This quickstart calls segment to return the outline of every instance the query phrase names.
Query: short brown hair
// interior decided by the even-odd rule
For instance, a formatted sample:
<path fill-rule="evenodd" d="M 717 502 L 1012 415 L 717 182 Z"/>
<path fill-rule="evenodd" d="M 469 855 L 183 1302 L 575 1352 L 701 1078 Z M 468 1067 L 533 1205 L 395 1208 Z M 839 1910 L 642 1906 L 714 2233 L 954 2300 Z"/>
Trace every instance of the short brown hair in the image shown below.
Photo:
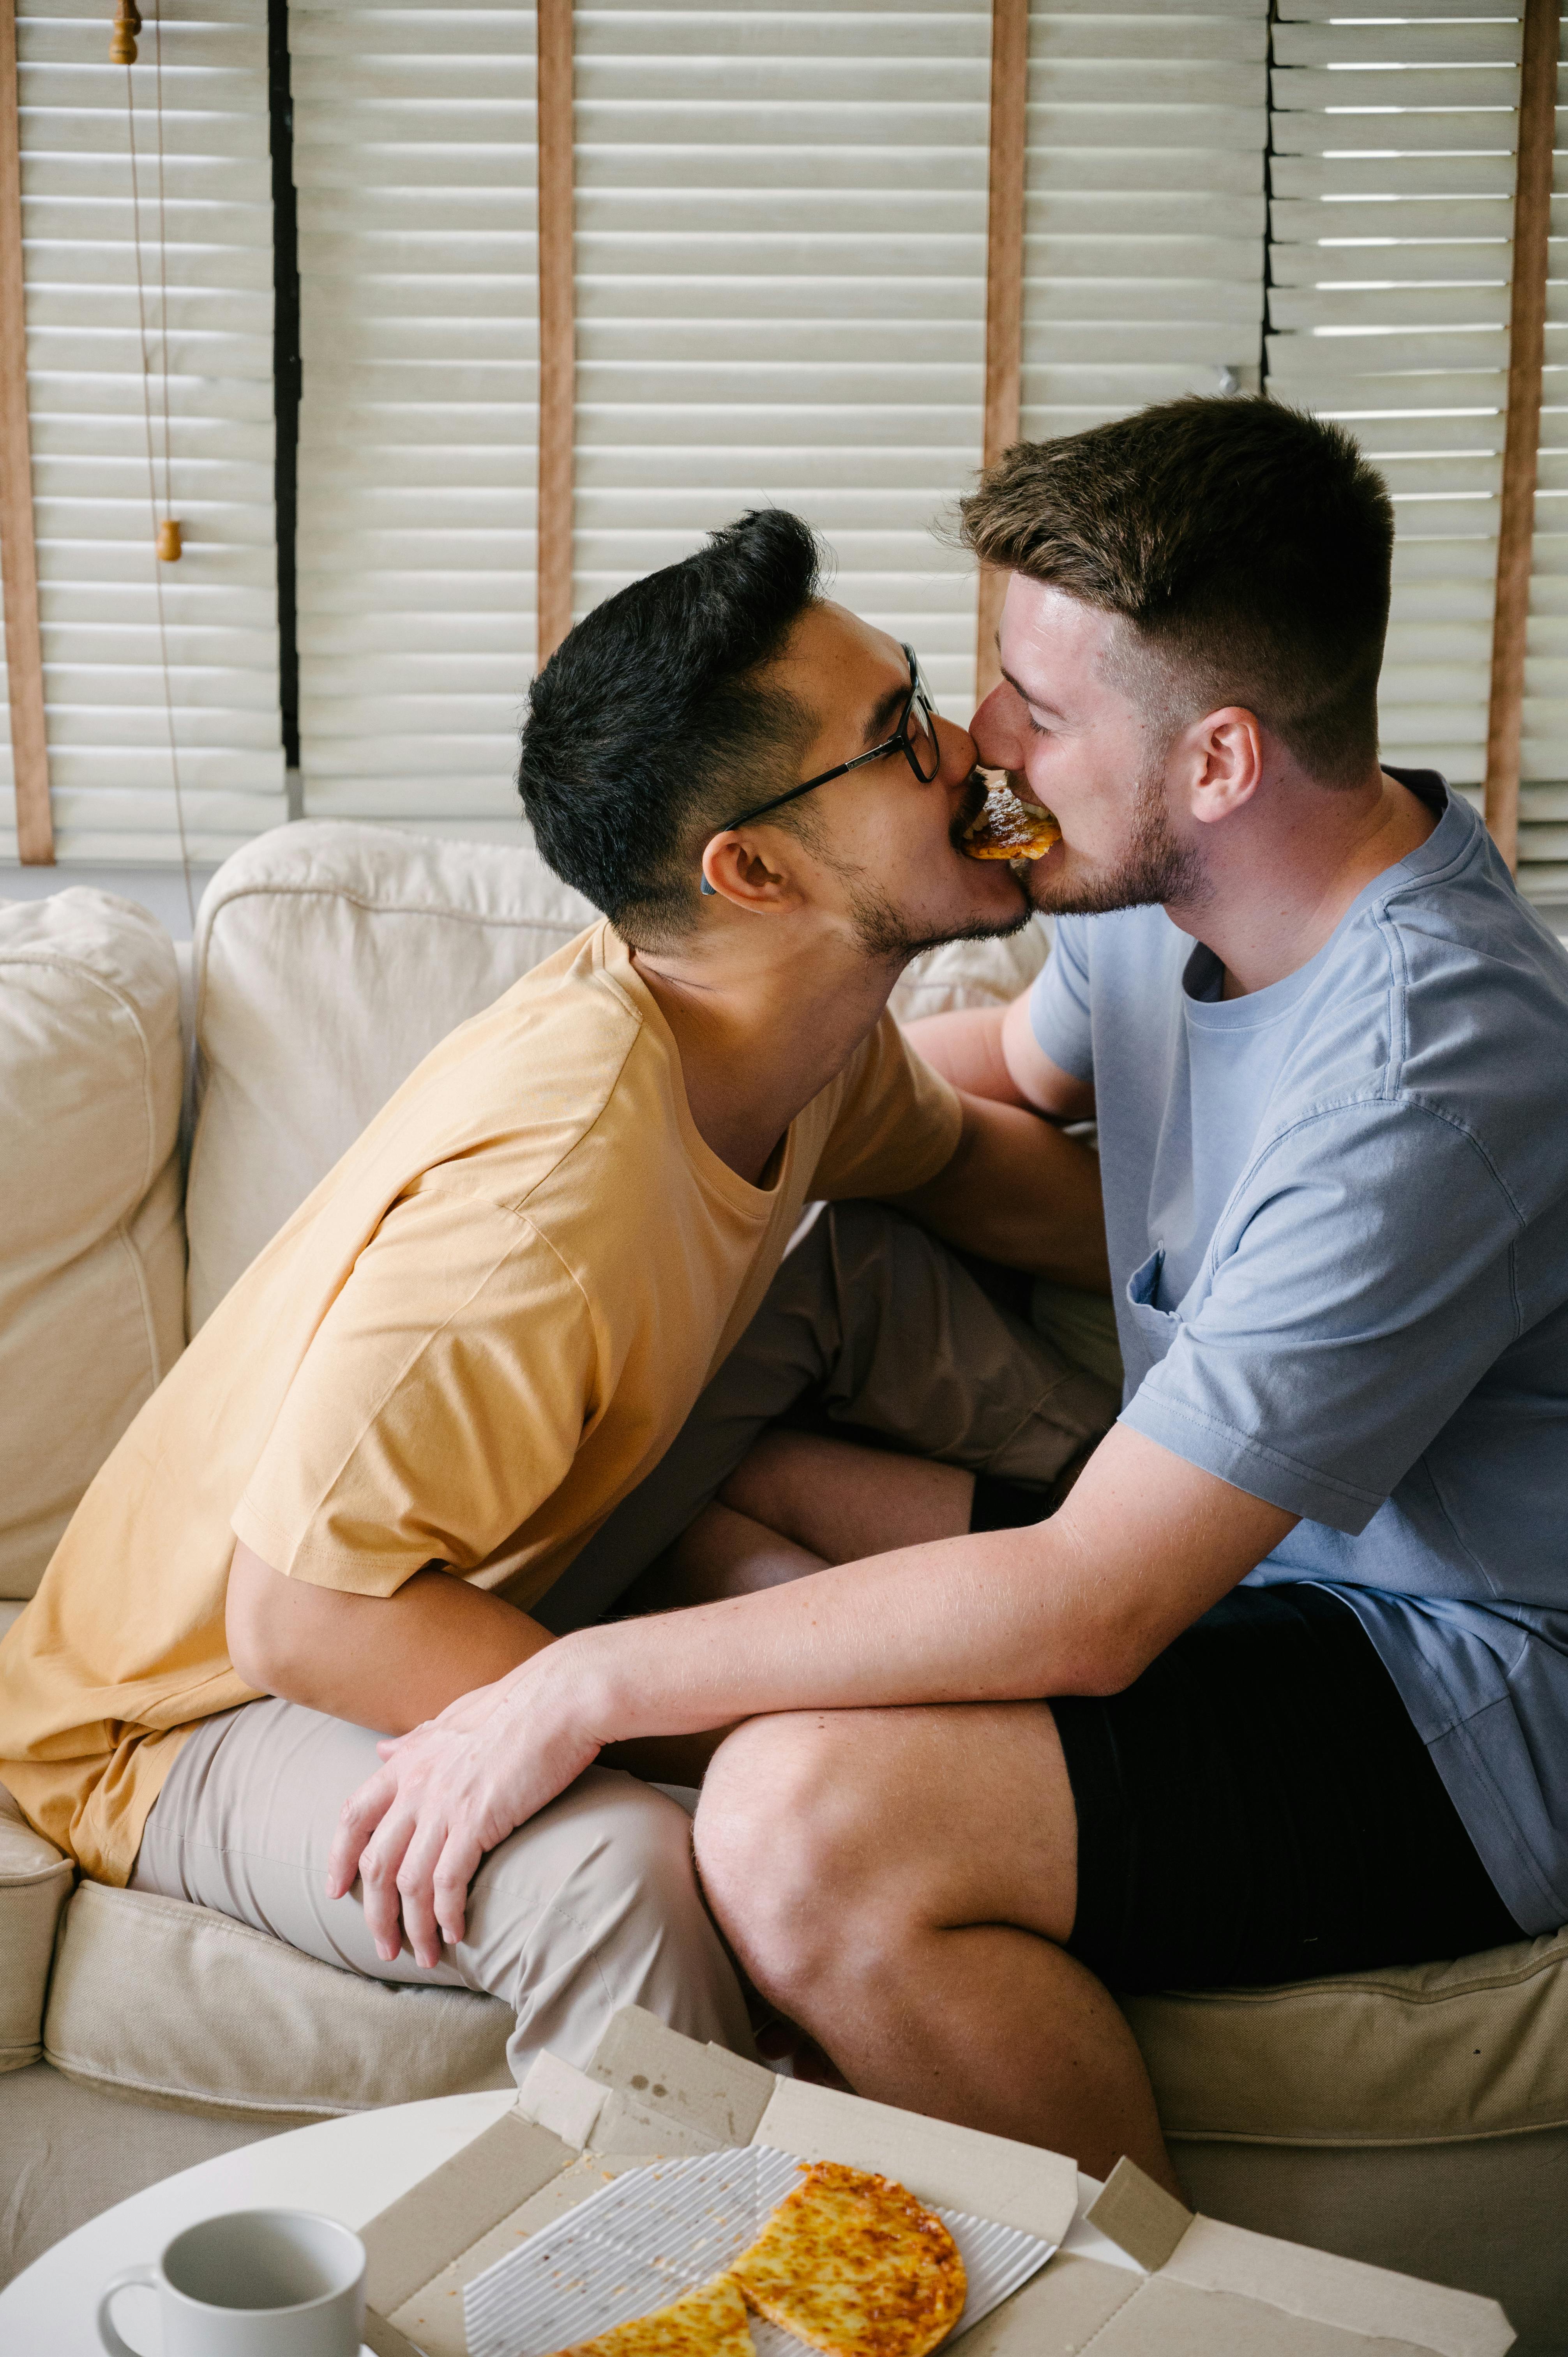
<path fill-rule="evenodd" d="M 1309 773 L 1326 784 L 1354 782 L 1377 758 L 1377 686 L 1388 619 L 1394 516 L 1385 483 L 1343 428 L 1262 397 L 1187 397 L 1080 433 L 1010 448 L 961 507 L 962 540 L 982 560 L 1053 585 L 1083 602 L 1125 617 L 1165 675 L 1164 691 L 1197 714 L 1232 703 L 1254 711 Z"/>

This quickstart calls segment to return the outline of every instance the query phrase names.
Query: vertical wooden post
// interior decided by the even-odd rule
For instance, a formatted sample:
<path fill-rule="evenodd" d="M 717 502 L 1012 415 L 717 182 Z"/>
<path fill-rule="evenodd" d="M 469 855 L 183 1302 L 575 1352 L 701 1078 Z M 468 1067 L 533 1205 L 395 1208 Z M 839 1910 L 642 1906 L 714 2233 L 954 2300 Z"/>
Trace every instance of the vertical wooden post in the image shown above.
<path fill-rule="evenodd" d="M 539 352 L 539 442 L 537 532 L 537 665 L 542 668 L 572 624 L 575 411 L 575 282 L 574 231 L 573 0 L 537 0 L 537 100 Z"/>
<path fill-rule="evenodd" d="M 1518 124 L 1517 187 L 1514 223 L 1508 398 L 1503 464 L 1488 718 L 1485 803 L 1486 823 L 1510 868 L 1517 867 L 1522 699 L 1536 496 L 1559 47 L 1560 0 L 1525 0 L 1522 70 Z"/>
<path fill-rule="evenodd" d="M 992 27 L 983 451 L 983 465 L 989 468 L 1019 436 L 1028 44 L 1028 0 L 993 0 Z M 993 567 L 983 567 L 979 583 L 976 662 L 976 696 L 983 699 L 999 678 L 995 639 L 1005 587 L 1005 575 Z"/>
<path fill-rule="evenodd" d="M 0 593 L 3 597 L 18 857 L 24 865 L 53 865 L 55 856 L 48 780 L 33 509 L 27 370 L 15 12 L 11 0 L 0 0 Z"/>

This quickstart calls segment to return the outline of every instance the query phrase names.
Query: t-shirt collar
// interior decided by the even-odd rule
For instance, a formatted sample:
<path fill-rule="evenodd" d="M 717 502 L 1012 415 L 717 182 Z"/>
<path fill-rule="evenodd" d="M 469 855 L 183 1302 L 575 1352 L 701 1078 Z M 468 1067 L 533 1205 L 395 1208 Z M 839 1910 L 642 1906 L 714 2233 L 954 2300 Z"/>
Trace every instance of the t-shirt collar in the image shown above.
<path fill-rule="evenodd" d="M 1219 997 L 1223 968 L 1216 954 L 1203 943 L 1196 942 L 1183 970 L 1183 997 L 1188 1018 L 1205 1029 L 1250 1029 L 1270 1022 L 1288 1010 L 1320 974 L 1341 933 L 1370 905 L 1402 883 L 1443 870 L 1455 856 L 1481 823 L 1469 804 L 1454 794 L 1444 777 L 1434 770 L 1412 769 L 1383 762 L 1384 772 L 1404 785 L 1438 815 L 1438 824 L 1423 844 L 1370 879 L 1348 907 L 1320 950 L 1294 972 L 1273 984 L 1232 1000 Z"/>

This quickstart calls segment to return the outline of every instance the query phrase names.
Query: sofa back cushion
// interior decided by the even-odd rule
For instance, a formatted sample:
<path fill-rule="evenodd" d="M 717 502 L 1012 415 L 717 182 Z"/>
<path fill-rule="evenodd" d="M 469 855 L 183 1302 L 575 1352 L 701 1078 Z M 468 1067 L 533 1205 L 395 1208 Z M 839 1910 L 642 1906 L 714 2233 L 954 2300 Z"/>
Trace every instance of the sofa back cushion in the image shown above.
<path fill-rule="evenodd" d="M 212 878 L 199 913 L 195 943 L 199 1097 L 186 1207 L 189 1242 L 188 1323 L 192 1331 L 423 1057 L 452 1028 L 496 1000 L 518 977 L 595 921 L 596 910 L 553 875 L 532 847 L 441 841 L 369 824 L 304 822 L 266 834 L 234 855 Z M 1010 996 L 1026 985 L 1045 958 L 1046 936 L 1036 927 L 1008 942 L 952 945 L 920 962 L 901 985 L 896 1008 L 905 1015 Z"/>
<path fill-rule="evenodd" d="M 0 1598 L 31 1596 L 68 1519 L 102 1461 L 183 1347 L 184 1243 L 177 1146 L 182 1085 L 177 972 L 173 943 L 153 918 L 133 904 L 99 891 L 74 887 L 40 901 L 0 903 L 0 1154 L 5 1221 L 0 1249 Z"/>
<path fill-rule="evenodd" d="M 203 899 L 195 936 L 198 1105 L 186 1203 L 189 1242 L 188 1321 L 192 1332 L 424 1056 L 447 1034 L 595 920 L 592 906 L 555 878 L 531 847 L 439 841 L 371 824 L 305 822 L 273 831 L 242 848 L 219 869 Z"/>

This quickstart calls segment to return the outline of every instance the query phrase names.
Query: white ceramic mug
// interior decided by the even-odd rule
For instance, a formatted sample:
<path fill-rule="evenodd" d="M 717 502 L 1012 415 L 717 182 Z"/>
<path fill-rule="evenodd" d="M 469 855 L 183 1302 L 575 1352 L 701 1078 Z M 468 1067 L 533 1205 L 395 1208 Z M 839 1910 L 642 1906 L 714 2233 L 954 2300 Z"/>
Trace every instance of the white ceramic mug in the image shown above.
<path fill-rule="evenodd" d="M 156 2262 L 125 2268 L 105 2287 L 96 2317 L 101 2340 L 113 2357 L 138 2357 L 115 2329 L 111 2311 L 117 2294 L 133 2286 L 156 2291 L 162 2329 L 162 2357 L 359 2357 L 362 2338 L 366 2254 L 358 2235 L 322 2215 L 297 2210 L 257 2209 L 220 2215 L 188 2228 L 172 2239 Z"/>

